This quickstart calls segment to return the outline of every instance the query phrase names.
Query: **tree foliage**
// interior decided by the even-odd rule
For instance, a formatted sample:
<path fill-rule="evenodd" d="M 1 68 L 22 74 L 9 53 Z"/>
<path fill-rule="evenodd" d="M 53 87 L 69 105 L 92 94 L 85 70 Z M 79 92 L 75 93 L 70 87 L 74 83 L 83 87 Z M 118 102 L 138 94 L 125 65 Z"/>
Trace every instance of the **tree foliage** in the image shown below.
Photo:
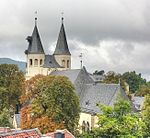
<path fill-rule="evenodd" d="M 122 79 L 125 80 L 129 85 L 131 94 L 132 93 L 134 93 L 138 91 L 141 85 L 145 85 L 146 84 L 146 80 L 141 77 L 141 74 L 138 74 L 134 71 L 130 71 L 132 72 L 126 72 L 122 75 Z"/>
<path fill-rule="evenodd" d="M 126 101 L 120 100 L 112 107 L 103 105 L 99 105 L 100 109 L 102 112 L 102 114 L 98 114 L 98 127 L 94 128 L 89 134 L 83 134 L 82 136 L 86 138 L 86 137 L 88 138 L 90 135 L 90 138 L 101 137 L 108 138 L 106 137 L 115 138 L 126 138 L 124 137 L 133 138 L 142 137 L 143 135 L 142 129 L 144 125 L 145 124 L 141 121 L 140 120 L 138 114 L 132 113 L 130 104 Z"/>
<path fill-rule="evenodd" d="M 17 66 L 16 65 L 2 64 L 0 66 L 0 126 L 10 126 L 9 119 L 10 121 L 10 116 L 15 113 L 16 108 L 16 104 L 19 104 L 19 98 L 21 94 L 24 89 L 23 85 L 24 81 L 24 74 L 20 71 L 19 71 Z"/>
<path fill-rule="evenodd" d="M 26 82 L 26 93 L 21 97 L 21 101 L 24 102 L 29 102 L 30 100 L 29 110 L 28 108 L 27 114 L 31 114 L 30 121 L 30 125 L 35 127 L 39 127 L 42 131 L 46 131 L 44 129 L 44 125 L 40 125 L 42 121 L 43 120 L 47 120 L 48 124 L 52 123 L 55 129 L 59 126 L 61 128 L 63 127 L 68 129 L 69 131 L 73 132 L 78 123 L 80 109 L 79 106 L 79 100 L 77 95 L 76 95 L 74 87 L 68 79 L 68 78 L 60 76 L 35 76 Z M 26 124 L 22 124 L 25 125 L 26 127 Z"/>
<path fill-rule="evenodd" d="M 143 121 L 145 122 L 146 126 L 144 130 L 145 134 L 145 138 L 146 137 L 150 136 L 150 94 L 149 94 L 145 96 L 145 100 L 143 109 L 142 113 Z"/>
<path fill-rule="evenodd" d="M 19 101 L 19 98 L 21 94 L 24 89 L 23 85 L 24 81 L 24 74 L 20 71 L 19 70 L 17 66 L 16 65 L 2 64 L 0 66 L 0 100 L 1 104 L 0 108 L 6 107 L 8 109 L 10 107 L 11 107 L 15 108 Z"/>

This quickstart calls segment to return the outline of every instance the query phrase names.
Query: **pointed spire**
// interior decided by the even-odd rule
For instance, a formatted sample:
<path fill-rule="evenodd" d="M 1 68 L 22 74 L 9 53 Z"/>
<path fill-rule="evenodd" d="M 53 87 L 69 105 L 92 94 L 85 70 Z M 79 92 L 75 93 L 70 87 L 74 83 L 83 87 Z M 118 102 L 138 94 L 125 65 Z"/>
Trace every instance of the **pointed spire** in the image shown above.
<path fill-rule="evenodd" d="M 64 18 L 62 15 L 61 22 L 62 20 L 61 28 L 59 34 L 59 35 L 56 46 L 54 53 L 54 55 L 71 55 L 68 47 L 66 36 L 64 26 L 63 20 L 64 22 Z"/>
<path fill-rule="evenodd" d="M 28 36 L 27 39 L 29 43 L 28 50 L 25 52 L 32 54 L 44 54 L 44 50 L 42 45 L 40 37 L 37 26 L 37 16 L 35 19 L 35 26 L 33 31 L 32 36 Z"/>

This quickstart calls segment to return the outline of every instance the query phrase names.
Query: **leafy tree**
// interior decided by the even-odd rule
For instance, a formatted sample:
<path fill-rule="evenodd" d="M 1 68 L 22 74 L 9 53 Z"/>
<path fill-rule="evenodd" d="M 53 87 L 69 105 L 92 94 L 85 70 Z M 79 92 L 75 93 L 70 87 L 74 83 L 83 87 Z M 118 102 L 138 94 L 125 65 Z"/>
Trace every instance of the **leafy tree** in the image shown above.
<path fill-rule="evenodd" d="M 150 86 L 148 85 L 142 85 L 143 86 L 140 86 L 139 90 L 138 90 L 136 94 L 135 92 L 136 96 L 146 96 L 148 93 L 150 96 Z"/>
<path fill-rule="evenodd" d="M 45 125 L 39 125 L 42 119 L 41 117 L 45 117 L 43 119 L 50 123 L 56 124 L 54 128 L 56 129 L 57 126 L 63 127 L 68 129 L 69 131 L 73 132 L 76 127 L 77 127 L 78 123 L 80 109 L 79 106 L 79 101 L 78 97 L 75 92 L 75 88 L 74 87 L 68 79 L 68 78 L 60 76 L 37 76 L 32 78 L 25 84 L 27 84 L 26 89 L 27 90 L 21 98 L 22 101 L 29 101 L 32 103 L 29 105 L 29 109 L 26 113 L 31 115 L 30 120 L 30 125 L 36 127 L 40 127 L 41 131 L 45 131 L 44 126 Z M 37 123 L 35 125 L 34 121 L 35 122 Z M 22 124 L 25 125 L 27 124 Z"/>
<path fill-rule="evenodd" d="M 119 100 L 118 102 L 114 104 L 114 107 L 107 106 L 103 105 L 99 105 L 100 109 L 102 112 L 102 114 L 98 114 L 98 127 L 92 129 L 91 133 L 87 134 L 84 134 L 80 137 L 89 138 L 90 135 L 90 138 L 100 137 L 109 138 L 126 138 L 124 137 L 133 138 L 141 137 L 143 136 L 142 129 L 144 125 L 142 121 L 140 121 L 138 114 L 132 113 L 131 111 L 131 107 L 129 103 L 127 101 Z"/>
<path fill-rule="evenodd" d="M 145 134 L 144 136 L 146 137 L 150 136 L 150 94 L 149 94 L 145 96 L 145 100 L 143 109 L 142 113 L 143 121 L 145 122 L 146 126 L 144 130 Z"/>
<path fill-rule="evenodd" d="M 115 83 L 115 84 L 119 83 L 121 76 L 121 74 L 118 74 L 113 71 L 111 71 L 107 72 L 107 74 L 105 76 L 105 78 L 103 82 L 106 83 L 110 84 L 111 83 Z"/>
<path fill-rule="evenodd" d="M 132 93 L 133 93 L 137 92 L 141 85 L 145 85 L 146 84 L 146 80 L 141 77 L 141 74 L 138 74 L 134 71 L 130 72 L 126 72 L 122 75 L 122 79 L 129 84 L 131 94 Z"/>
<path fill-rule="evenodd" d="M 99 71 L 97 70 L 92 74 L 95 75 L 104 75 L 105 71 L 103 70 Z"/>
<path fill-rule="evenodd" d="M 3 108 L 0 112 L 0 127 L 12 127 L 11 122 L 10 124 L 10 119 L 9 110 L 7 108 Z"/>
<path fill-rule="evenodd" d="M 14 109 L 15 109 L 17 103 L 18 104 L 19 102 L 19 98 L 21 94 L 24 89 L 23 85 L 24 81 L 24 74 L 20 71 L 19 70 L 17 66 L 16 65 L 2 64 L 0 66 L 0 100 L 1 106 L 0 104 L 1 111 L 4 107 L 8 109 L 11 107 Z"/>

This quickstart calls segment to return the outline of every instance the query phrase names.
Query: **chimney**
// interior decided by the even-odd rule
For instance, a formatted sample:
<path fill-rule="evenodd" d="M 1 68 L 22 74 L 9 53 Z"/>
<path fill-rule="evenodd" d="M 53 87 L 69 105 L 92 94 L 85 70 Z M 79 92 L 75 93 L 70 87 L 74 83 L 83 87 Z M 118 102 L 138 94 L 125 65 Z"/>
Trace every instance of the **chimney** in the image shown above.
<path fill-rule="evenodd" d="M 55 138 L 65 138 L 64 133 L 62 132 L 55 132 L 54 137 Z"/>

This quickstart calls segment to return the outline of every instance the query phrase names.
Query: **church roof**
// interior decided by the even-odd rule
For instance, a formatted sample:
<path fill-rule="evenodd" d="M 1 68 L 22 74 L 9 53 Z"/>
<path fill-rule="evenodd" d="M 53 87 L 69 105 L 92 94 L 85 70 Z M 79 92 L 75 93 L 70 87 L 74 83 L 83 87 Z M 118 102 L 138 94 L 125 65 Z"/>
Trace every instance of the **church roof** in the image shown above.
<path fill-rule="evenodd" d="M 43 67 L 48 68 L 62 68 L 57 62 L 54 56 L 55 55 L 45 55 L 45 58 Z"/>
<path fill-rule="evenodd" d="M 57 75 L 64 76 L 68 77 L 70 81 L 74 84 L 76 91 L 76 92 L 79 97 L 80 101 L 80 105 L 82 112 L 84 112 L 92 114 L 99 113 L 101 112 L 97 106 L 97 103 L 100 103 L 106 105 L 112 106 L 116 101 L 118 96 L 120 96 L 128 100 L 128 99 L 125 93 L 121 88 L 119 84 L 111 84 L 99 83 L 95 83 L 93 79 L 91 78 L 89 74 L 86 70 L 84 66 L 82 69 L 77 69 L 61 71 L 55 71 L 50 74 L 53 75 Z"/>
<path fill-rule="evenodd" d="M 51 75 L 55 75 L 64 76 L 68 77 L 70 81 L 74 84 L 74 83 L 77 78 L 79 73 L 80 73 L 81 69 L 74 69 L 70 70 L 56 71 L 52 72 Z"/>
<path fill-rule="evenodd" d="M 44 50 L 42 45 L 40 37 L 36 23 L 35 22 L 35 26 L 33 31 L 32 36 L 28 36 L 27 39 L 29 43 L 28 49 L 24 52 L 27 54 L 29 53 L 30 54 L 44 54 Z"/>
<path fill-rule="evenodd" d="M 54 55 L 71 55 L 68 47 L 66 36 L 63 22 L 63 17 L 62 19 L 62 23 L 59 35 L 56 46 L 54 53 Z"/>

